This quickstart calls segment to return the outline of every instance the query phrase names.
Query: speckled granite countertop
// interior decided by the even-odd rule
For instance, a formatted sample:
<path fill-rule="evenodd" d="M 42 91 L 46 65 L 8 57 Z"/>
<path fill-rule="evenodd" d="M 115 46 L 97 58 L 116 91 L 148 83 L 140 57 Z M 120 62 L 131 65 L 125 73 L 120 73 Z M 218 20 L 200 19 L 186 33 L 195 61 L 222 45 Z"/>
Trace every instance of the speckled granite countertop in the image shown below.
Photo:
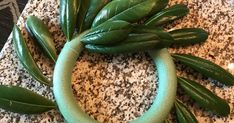
<path fill-rule="evenodd" d="M 126 122 L 140 115 L 149 108 L 156 94 L 157 82 L 157 73 L 154 72 L 154 66 L 148 55 L 143 53 L 135 54 L 108 56 L 84 52 L 78 61 L 76 67 L 74 68 L 73 81 L 74 94 L 77 95 L 77 101 L 85 111 L 93 117 L 103 122 L 111 122 L 116 123 L 122 121 Z M 170 52 L 188 53 L 208 59 L 218 64 L 229 71 L 234 75 L 234 0 L 171 0 L 170 5 L 177 3 L 185 3 L 190 9 L 190 14 L 186 17 L 167 27 L 173 29 L 183 27 L 202 27 L 210 33 L 210 37 L 206 43 L 189 47 L 181 48 L 171 48 Z M 29 37 L 24 28 L 24 21 L 28 15 L 35 15 L 44 20 L 45 23 L 49 25 L 50 30 L 55 38 L 56 48 L 60 51 L 65 41 L 64 36 L 58 24 L 58 10 L 59 0 L 30 0 L 18 21 L 18 24 L 22 30 L 32 53 L 39 66 L 44 72 L 44 74 L 51 78 L 54 65 L 40 53 L 40 49 L 38 49 Z M 18 85 L 27 88 L 47 97 L 53 99 L 51 88 L 46 87 L 34 81 L 21 65 L 12 46 L 12 37 L 10 36 L 0 55 L 0 83 L 7 85 Z M 228 101 L 231 108 L 231 114 L 227 117 L 221 118 L 214 115 L 210 112 L 203 110 L 180 92 L 179 97 L 187 102 L 187 104 L 201 123 L 224 123 L 234 123 L 234 87 L 226 87 L 221 85 L 217 86 L 209 81 L 214 81 L 206 78 L 186 67 L 177 64 L 178 74 L 200 82 L 213 92 Z M 11 122 L 29 123 L 59 122 L 65 122 L 57 110 L 38 115 L 21 115 L 0 110 L 0 123 Z"/>

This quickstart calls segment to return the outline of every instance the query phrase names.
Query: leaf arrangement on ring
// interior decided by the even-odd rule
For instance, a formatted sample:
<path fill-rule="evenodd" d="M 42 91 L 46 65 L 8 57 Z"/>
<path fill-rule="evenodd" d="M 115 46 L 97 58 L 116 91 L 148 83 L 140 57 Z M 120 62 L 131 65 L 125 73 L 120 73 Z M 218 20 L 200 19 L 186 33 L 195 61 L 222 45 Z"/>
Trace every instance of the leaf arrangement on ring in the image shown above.
<path fill-rule="evenodd" d="M 147 51 L 155 49 L 167 48 L 173 45 L 184 46 L 204 42 L 208 39 L 208 33 L 202 29 L 198 28 L 187 28 L 179 29 L 168 32 L 163 29 L 164 25 L 187 15 L 189 10 L 185 5 L 179 4 L 165 9 L 169 0 L 115 0 L 110 2 L 107 0 L 60 0 L 60 24 L 68 42 L 80 35 L 81 34 L 81 40 L 88 51 L 107 54 L 129 53 L 143 51 Z M 214 94 L 207 89 L 196 82 L 184 78 L 178 77 L 178 81 L 181 88 L 202 107 L 212 111 L 221 116 L 227 116 L 230 112 L 230 108 L 227 102 Z M 186 54 L 172 54 L 173 58 L 177 61 L 190 67 L 208 77 L 210 77 L 226 85 L 234 86 L 234 77 L 224 69 L 207 60 Z M 13 41 L 17 55 L 25 68 L 34 79 L 46 85 L 51 85 L 51 83 L 43 74 L 39 69 L 34 61 L 20 32 L 19 28 L 15 25 L 13 32 Z M 48 57 L 55 62 L 57 58 L 56 50 L 53 41 L 53 39 L 45 24 L 38 18 L 34 16 L 29 16 L 26 22 L 26 27 L 31 36 L 39 43 Z M 42 104 L 39 104 L 43 110 L 36 110 L 36 108 L 26 109 L 23 108 L 19 110 L 17 106 L 5 106 L 13 100 L 2 102 L 0 102 L 0 107 L 12 111 L 20 113 L 40 113 L 55 108 L 54 104 L 36 94 L 29 94 L 27 100 L 19 100 L 26 103 L 29 98 L 37 98 Z M 178 98 L 175 102 L 175 107 L 177 119 L 179 123 L 190 122 L 198 122 L 195 117 Z M 3 90 L 12 91 L 10 94 L 15 93 L 15 90 L 23 92 L 27 95 L 26 91 L 22 88 L 16 87 L 9 88 L 2 86 Z M 0 99 L 9 98 L 2 95 L 0 95 Z M 37 106 L 35 102 L 32 102 L 32 106 L 36 105 Z M 13 104 L 18 105 L 18 103 Z"/>

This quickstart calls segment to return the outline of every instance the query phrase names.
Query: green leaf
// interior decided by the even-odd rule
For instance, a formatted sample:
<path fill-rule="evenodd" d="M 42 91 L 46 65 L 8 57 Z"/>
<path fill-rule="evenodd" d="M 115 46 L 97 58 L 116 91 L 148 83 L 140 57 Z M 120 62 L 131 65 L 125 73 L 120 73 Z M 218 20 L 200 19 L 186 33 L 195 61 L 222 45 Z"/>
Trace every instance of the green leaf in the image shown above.
<path fill-rule="evenodd" d="M 127 36 L 129 37 L 124 41 L 123 40 L 122 44 L 130 43 L 139 42 L 144 42 L 154 40 L 160 40 L 160 37 L 157 35 L 153 33 L 131 33 Z"/>
<path fill-rule="evenodd" d="M 199 43 L 204 42 L 208 39 L 208 34 L 205 30 L 198 28 L 185 28 L 181 29 L 173 30 L 174 31 L 169 32 L 174 39 L 174 43 L 172 44 L 176 45 L 183 46 Z"/>
<path fill-rule="evenodd" d="M 83 32 L 85 30 L 89 29 L 91 26 L 93 21 L 98 13 L 109 1 L 107 0 L 82 0 L 81 2 L 82 6 L 80 8 L 78 15 L 78 24 L 79 32 Z"/>
<path fill-rule="evenodd" d="M 187 94 L 193 99 L 202 107 L 209 110 L 213 111 L 219 115 L 224 116 L 228 116 L 230 112 L 230 108 L 227 102 L 214 94 L 209 90 L 204 87 L 196 82 L 183 78 L 178 78 L 178 81 L 180 85 L 185 92 Z"/>
<path fill-rule="evenodd" d="M 133 28 L 132 33 L 153 33 L 159 36 L 160 39 L 169 40 L 173 41 L 174 43 L 174 40 L 170 33 L 169 33 L 165 31 L 160 27 L 156 27 L 143 25 L 134 25 Z"/>
<path fill-rule="evenodd" d="M 186 65 L 190 67 L 204 75 L 208 77 L 210 77 L 218 81 L 223 84 L 231 86 L 234 85 L 234 76 L 230 73 L 221 67 L 209 61 L 195 56 L 184 54 L 173 54 L 172 56 L 177 60 L 181 62 L 181 63 Z"/>
<path fill-rule="evenodd" d="M 181 101 L 177 99 L 175 103 L 176 114 L 178 123 L 198 123 L 197 119 L 196 118 L 190 111 Z"/>
<path fill-rule="evenodd" d="M 163 123 L 172 123 L 167 119 L 163 121 L 165 122 Z"/>
<path fill-rule="evenodd" d="M 79 11 L 80 5 L 81 0 L 60 0 L 60 24 L 64 33 L 65 33 L 65 35 L 69 41 L 72 39 L 76 24 L 78 11 Z"/>
<path fill-rule="evenodd" d="M 94 21 L 92 25 L 92 27 L 95 27 L 107 21 L 122 20 L 132 23 L 136 22 L 145 17 L 151 14 L 159 11 L 165 7 L 168 3 L 168 0 L 114 0 L 108 4 L 99 12 Z"/>
<path fill-rule="evenodd" d="M 166 9 L 165 9 L 153 16 L 145 22 L 146 25 L 153 26 L 162 26 L 173 21 L 182 17 L 188 14 L 189 10 L 186 5 L 180 4 L 176 4 L 178 5 L 175 5 Z"/>
<path fill-rule="evenodd" d="M 33 39 L 35 39 L 39 44 L 45 52 L 48 57 L 55 62 L 56 62 L 57 56 L 54 41 L 53 43 L 53 38 L 50 32 L 49 31 L 48 27 L 38 18 L 34 16 L 29 16 L 26 21 L 26 23 L 25 25 L 27 30 Z"/>
<path fill-rule="evenodd" d="M 78 33 L 80 33 L 84 31 L 85 29 L 85 25 L 84 27 L 85 23 L 85 17 L 90 5 L 90 2 L 94 0 L 81 0 L 81 5 L 79 9 L 79 11 L 77 17 L 78 17 L 77 20 Z"/>
<path fill-rule="evenodd" d="M 22 34 L 21 33 L 19 28 L 15 25 L 13 29 L 13 42 L 16 53 L 20 61 L 24 67 L 27 71 L 34 79 L 43 84 L 50 85 L 52 84 L 52 82 L 48 80 L 40 70 L 30 53 L 30 52 L 27 46 Z"/>
<path fill-rule="evenodd" d="M 45 98 L 44 97 L 33 92 L 23 88 L 15 86 L 8 86 L 0 85 L 0 108 L 17 113 L 26 114 L 36 114 L 45 112 L 56 108 L 55 104 L 51 101 Z"/>
<path fill-rule="evenodd" d="M 131 53 L 143 51 L 146 51 L 154 49 L 159 49 L 170 46 L 171 44 L 171 40 L 166 40 L 160 39 L 158 35 L 151 33 L 147 33 L 143 34 L 130 34 L 128 38 L 124 41 L 118 44 L 109 46 L 103 45 L 95 45 L 89 44 L 85 46 L 86 48 L 87 49 L 92 52 L 103 53 L 109 54 L 126 53 Z"/>
<path fill-rule="evenodd" d="M 115 21 L 109 21 L 102 24 L 97 27 L 92 29 L 85 34 L 81 39 L 82 42 L 88 44 L 113 44 L 122 41 L 126 38 L 127 38 L 129 33 L 130 33 L 131 29 L 131 24 L 127 22 L 119 20 Z"/>

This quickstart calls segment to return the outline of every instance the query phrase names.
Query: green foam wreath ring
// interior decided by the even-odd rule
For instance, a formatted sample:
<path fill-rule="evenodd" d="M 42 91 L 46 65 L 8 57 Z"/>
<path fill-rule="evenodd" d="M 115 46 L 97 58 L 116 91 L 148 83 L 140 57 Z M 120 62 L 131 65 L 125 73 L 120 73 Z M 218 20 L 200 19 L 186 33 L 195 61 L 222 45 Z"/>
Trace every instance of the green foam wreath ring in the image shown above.
<path fill-rule="evenodd" d="M 53 90 L 58 107 L 65 119 L 69 123 L 99 123 L 83 111 L 77 103 L 72 91 L 71 84 L 72 71 L 80 54 L 83 50 L 84 46 L 80 41 L 79 37 L 77 37 L 71 41 L 66 43 L 59 56 L 56 64 L 54 72 L 53 85 Z M 158 123 L 163 122 L 169 113 L 172 107 L 175 100 L 177 84 L 176 72 L 174 64 L 172 59 L 166 48 L 161 50 L 149 51 L 149 53 L 152 58 L 153 59 L 157 69 L 159 79 L 158 83 L 159 83 L 157 90 L 157 94 L 155 99 L 151 107 L 141 116 L 130 122 L 133 123 Z"/>

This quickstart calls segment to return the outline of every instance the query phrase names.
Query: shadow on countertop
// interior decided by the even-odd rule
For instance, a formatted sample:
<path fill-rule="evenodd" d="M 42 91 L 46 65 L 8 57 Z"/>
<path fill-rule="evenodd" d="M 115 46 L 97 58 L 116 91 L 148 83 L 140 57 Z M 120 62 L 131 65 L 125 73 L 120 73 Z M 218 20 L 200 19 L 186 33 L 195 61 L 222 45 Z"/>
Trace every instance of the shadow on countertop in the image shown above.
<path fill-rule="evenodd" d="M 17 20 L 20 15 L 20 14 L 24 8 L 28 0 L 0 0 L 0 52 L 3 47 L 12 30 L 13 26 L 13 24 L 17 22 Z"/>

